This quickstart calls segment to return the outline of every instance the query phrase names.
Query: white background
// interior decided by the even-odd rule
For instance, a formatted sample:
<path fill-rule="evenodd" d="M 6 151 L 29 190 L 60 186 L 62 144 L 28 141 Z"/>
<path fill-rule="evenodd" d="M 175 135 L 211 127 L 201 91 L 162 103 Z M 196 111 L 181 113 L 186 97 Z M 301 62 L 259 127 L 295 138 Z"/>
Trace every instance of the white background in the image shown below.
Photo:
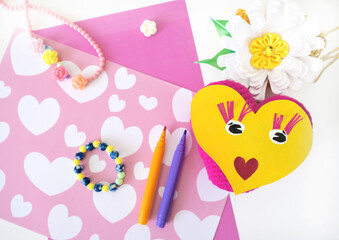
<path fill-rule="evenodd" d="M 312 115 L 314 126 L 314 138 L 313 147 L 308 157 L 302 165 L 290 175 L 275 183 L 260 188 L 252 192 L 235 196 L 231 194 L 232 202 L 239 233 L 241 239 L 323 239 L 328 240 L 339 239 L 339 123 L 339 62 L 337 62 L 325 72 L 317 84 L 305 87 L 302 91 L 289 94 L 303 103 Z M 236 1 L 226 0 L 186 0 L 199 60 L 212 57 L 220 50 L 219 39 L 210 18 L 227 19 L 234 14 L 237 8 L 244 8 L 250 4 L 251 0 L 240 0 Z M 73 21 L 81 20 L 146 6 L 167 1 L 153 0 L 142 1 L 136 0 L 102 0 L 98 1 L 84 0 L 62 0 L 54 1 L 33 0 L 29 2 L 48 8 Z M 339 1 L 335 0 L 298 0 L 301 10 L 306 14 L 317 14 L 320 18 L 324 31 L 331 29 L 339 25 Z M 13 30 L 17 27 L 25 28 L 26 24 L 23 12 L 8 12 L 0 8 L 0 59 L 2 58 Z M 0 238 L 9 240 L 16 239 L 47 239 L 0 220 Z M 33 28 L 38 29 L 56 25 L 60 23 L 51 18 L 32 13 Z M 205 84 L 220 80 L 220 72 L 208 66 L 201 66 Z M 328 50 L 338 46 L 339 40 L 339 31 L 328 36 Z M 12 5 L 21 4 L 23 1 L 13 0 L 4 0 Z"/>

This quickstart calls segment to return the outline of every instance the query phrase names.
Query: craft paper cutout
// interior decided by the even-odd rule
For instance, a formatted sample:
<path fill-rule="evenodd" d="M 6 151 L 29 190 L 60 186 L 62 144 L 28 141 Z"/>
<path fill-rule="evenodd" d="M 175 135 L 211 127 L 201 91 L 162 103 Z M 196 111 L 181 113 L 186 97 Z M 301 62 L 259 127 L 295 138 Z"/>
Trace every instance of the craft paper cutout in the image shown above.
<path fill-rule="evenodd" d="M 279 180 L 294 170 L 305 160 L 312 146 L 313 135 L 311 118 L 303 105 L 293 99 L 286 97 L 271 97 L 259 105 L 255 101 L 247 89 L 238 83 L 225 81 L 205 87 L 194 96 L 191 107 L 191 120 L 193 129 L 197 142 L 201 148 L 203 154 L 201 154 L 206 166 L 210 179 L 220 188 L 228 189 L 220 183 L 220 176 L 214 173 L 216 168 L 210 160 L 214 161 L 226 177 L 221 181 L 229 181 L 232 188 L 236 195 Z"/>

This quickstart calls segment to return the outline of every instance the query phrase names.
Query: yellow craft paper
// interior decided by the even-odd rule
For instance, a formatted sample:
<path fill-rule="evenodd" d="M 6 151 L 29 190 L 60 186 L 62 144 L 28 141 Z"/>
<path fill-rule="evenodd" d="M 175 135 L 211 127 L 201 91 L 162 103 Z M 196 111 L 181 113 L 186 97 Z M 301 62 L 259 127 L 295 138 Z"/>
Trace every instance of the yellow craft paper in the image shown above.
<path fill-rule="evenodd" d="M 191 106 L 191 118 L 193 130 L 198 143 L 202 148 L 219 166 L 229 181 L 235 193 L 239 194 L 279 180 L 297 168 L 306 158 L 311 148 L 313 136 L 312 126 L 309 117 L 301 107 L 294 102 L 287 100 L 277 100 L 269 102 L 262 106 L 256 113 L 251 112 L 246 115 L 242 121 L 245 126 L 244 132 L 240 135 L 231 135 L 225 129 L 226 124 L 223 119 L 216 105 L 224 101 L 226 110 L 226 101 L 234 101 L 234 119 L 237 120 L 245 103 L 245 101 L 241 95 L 231 87 L 220 85 L 211 85 L 200 90 L 194 97 Z M 275 112 L 278 116 L 284 115 L 281 127 L 282 131 L 292 117 L 297 113 L 302 116 L 303 120 L 296 124 L 288 136 L 287 142 L 283 144 L 277 144 L 272 142 L 269 137 L 269 133 L 273 128 L 273 122 Z M 254 157 L 258 162 L 258 167 L 254 174 L 245 180 L 239 176 L 234 166 L 234 160 L 239 156 L 247 161 Z"/>

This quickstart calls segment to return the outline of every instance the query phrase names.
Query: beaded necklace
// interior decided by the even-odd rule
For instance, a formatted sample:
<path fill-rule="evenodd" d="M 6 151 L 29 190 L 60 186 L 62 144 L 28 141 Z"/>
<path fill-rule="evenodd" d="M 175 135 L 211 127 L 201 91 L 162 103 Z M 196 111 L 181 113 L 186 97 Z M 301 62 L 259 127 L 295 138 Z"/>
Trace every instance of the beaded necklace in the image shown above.
<path fill-rule="evenodd" d="M 25 11 L 28 32 L 31 40 L 30 46 L 31 50 L 37 53 L 45 53 L 41 56 L 46 64 L 51 65 L 56 64 L 56 66 L 52 72 L 52 78 L 59 81 L 62 81 L 69 78 L 72 82 L 73 89 L 84 89 L 88 83 L 96 79 L 103 71 L 105 67 L 105 58 L 101 49 L 98 45 L 89 34 L 78 25 L 63 17 L 49 10 L 39 6 L 28 3 L 28 0 L 24 0 L 24 4 L 17 6 L 10 6 L 1 0 L 0 1 L 0 6 L 4 7 L 7 11 Z M 76 31 L 84 37 L 95 50 L 99 57 L 99 68 L 94 74 L 87 78 L 85 78 L 81 75 L 74 76 L 70 76 L 67 71 L 62 64 L 61 60 L 59 59 L 57 51 L 53 50 L 50 46 L 44 45 L 43 40 L 35 35 L 32 30 L 32 27 L 29 15 L 29 10 L 32 9 L 47 15 L 49 15 L 62 22 L 68 26 Z"/>

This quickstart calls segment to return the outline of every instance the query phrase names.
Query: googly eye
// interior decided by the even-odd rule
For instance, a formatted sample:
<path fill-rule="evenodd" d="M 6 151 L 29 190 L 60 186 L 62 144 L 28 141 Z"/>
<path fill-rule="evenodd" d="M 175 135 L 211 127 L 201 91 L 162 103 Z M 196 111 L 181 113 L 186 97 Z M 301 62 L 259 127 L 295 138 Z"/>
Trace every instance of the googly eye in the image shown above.
<path fill-rule="evenodd" d="M 269 132 L 269 136 L 272 142 L 276 144 L 283 144 L 287 142 L 287 135 L 285 131 L 284 130 L 274 129 Z"/>
<path fill-rule="evenodd" d="M 228 133 L 232 135 L 239 135 L 243 133 L 245 129 L 244 123 L 243 125 L 241 122 L 235 120 L 231 120 L 226 124 L 225 128 Z"/>

